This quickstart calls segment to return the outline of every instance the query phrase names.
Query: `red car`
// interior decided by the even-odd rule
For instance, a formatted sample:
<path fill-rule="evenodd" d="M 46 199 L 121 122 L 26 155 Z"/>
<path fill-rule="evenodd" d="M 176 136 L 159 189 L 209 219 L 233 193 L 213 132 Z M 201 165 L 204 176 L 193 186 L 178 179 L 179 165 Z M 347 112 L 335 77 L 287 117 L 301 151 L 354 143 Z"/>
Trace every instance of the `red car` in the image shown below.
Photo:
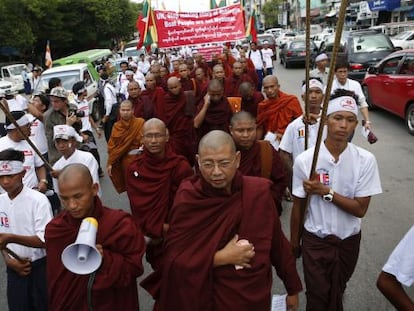
<path fill-rule="evenodd" d="M 392 53 L 383 59 L 377 64 L 369 68 L 361 84 L 369 106 L 371 108 L 378 107 L 388 111 L 404 119 L 409 133 L 414 136 L 414 49 L 407 49 Z"/>

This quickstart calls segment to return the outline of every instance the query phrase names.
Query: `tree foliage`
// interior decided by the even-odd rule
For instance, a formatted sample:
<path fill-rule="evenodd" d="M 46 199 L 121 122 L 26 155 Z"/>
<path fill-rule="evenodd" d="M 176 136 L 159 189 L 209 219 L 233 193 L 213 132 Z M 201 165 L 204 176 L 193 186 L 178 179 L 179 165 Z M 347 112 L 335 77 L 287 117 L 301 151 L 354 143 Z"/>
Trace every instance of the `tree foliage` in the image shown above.
<path fill-rule="evenodd" d="M 18 50 L 21 58 L 33 61 L 41 61 L 44 56 L 46 43 L 49 39 L 54 59 L 79 51 L 95 48 L 111 48 L 115 42 L 132 39 L 136 28 L 136 20 L 142 8 L 139 4 L 133 3 L 127 0 L 0 0 L 0 47 L 12 47 Z"/>
<path fill-rule="evenodd" d="M 264 15 L 265 21 L 265 28 L 270 28 L 275 27 L 278 23 L 279 5 L 282 5 L 283 1 L 284 0 L 272 0 L 265 2 L 265 3 L 262 8 L 262 14 Z"/>

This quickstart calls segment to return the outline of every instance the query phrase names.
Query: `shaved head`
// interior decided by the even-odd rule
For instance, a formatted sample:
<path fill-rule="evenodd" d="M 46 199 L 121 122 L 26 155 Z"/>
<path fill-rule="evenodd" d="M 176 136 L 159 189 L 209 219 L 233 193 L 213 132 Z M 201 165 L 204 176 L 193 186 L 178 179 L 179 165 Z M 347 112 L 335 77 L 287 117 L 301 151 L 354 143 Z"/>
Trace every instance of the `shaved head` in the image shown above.
<path fill-rule="evenodd" d="M 212 79 L 209 83 L 208 88 L 209 92 L 211 90 L 223 90 L 224 88 L 222 84 L 219 80 L 215 79 Z"/>
<path fill-rule="evenodd" d="M 224 146 L 229 146 L 232 153 L 235 154 L 236 152 L 236 147 L 232 138 L 229 134 L 223 131 L 219 130 L 213 130 L 206 134 L 200 141 L 198 148 L 198 152 L 200 155 L 204 149 L 208 149 L 217 150 L 223 147 Z"/>
<path fill-rule="evenodd" d="M 161 130 L 165 132 L 167 131 L 165 123 L 161 120 L 157 118 L 151 118 L 144 123 L 142 130 L 143 134 L 151 128 L 156 127 Z"/>
<path fill-rule="evenodd" d="M 269 83 L 273 83 L 274 81 L 277 85 L 278 84 L 278 80 L 276 76 L 272 75 L 270 75 L 266 76 L 263 80 L 263 83 L 267 82 Z"/>
<path fill-rule="evenodd" d="M 255 117 L 253 115 L 246 111 L 242 111 L 235 113 L 232 117 L 230 123 L 233 127 L 237 122 L 244 121 L 254 122 L 255 124 L 256 120 Z"/>
<path fill-rule="evenodd" d="M 64 183 L 70 180 L 75 180 L 78 182 L 86 182 L 88 186 L 92 185 L 93 184 L 93 180 L 91 174 L 89 170 L 85 165 L 76 163 L 77 164 L 70 164 L 63 168 L 63 169 L 60 173 L 58 179 L 59 184 Z"/>
<path fill-rule="evenodd" d="M 167 87 L 168 91 L 174 95 L 179 95 L 181 91 L 181 84 L 180 80 L 176 77 L 170 77 L 167 81 Z"/>

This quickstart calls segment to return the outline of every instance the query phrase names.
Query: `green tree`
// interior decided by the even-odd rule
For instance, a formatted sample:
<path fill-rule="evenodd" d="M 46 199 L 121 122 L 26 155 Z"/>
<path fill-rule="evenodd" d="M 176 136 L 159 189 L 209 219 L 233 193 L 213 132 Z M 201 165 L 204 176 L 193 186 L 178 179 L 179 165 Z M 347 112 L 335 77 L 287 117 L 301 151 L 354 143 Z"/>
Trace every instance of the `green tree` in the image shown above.
<path fill-rule="evenodd" d="M 276 26 L 281 21 L 278 21 L 279 7 L 283 2 L 283 0 L 270 0 L 265 3 L 262 7 L 262 14 L 264 15 L 265 23 L 265 28 L 271 28 Z"/>

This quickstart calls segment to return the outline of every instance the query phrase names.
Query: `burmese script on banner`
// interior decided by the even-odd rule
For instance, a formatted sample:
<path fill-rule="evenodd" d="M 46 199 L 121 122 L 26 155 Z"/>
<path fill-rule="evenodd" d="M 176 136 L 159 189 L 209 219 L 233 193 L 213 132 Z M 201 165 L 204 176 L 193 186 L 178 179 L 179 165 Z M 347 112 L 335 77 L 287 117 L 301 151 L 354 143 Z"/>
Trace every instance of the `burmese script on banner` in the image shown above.
<path fill-rule="evenodd" d="M 158 47 L 163 48 L 167 48 L 188 45 L 194 45 L 208 43 L 216 43 L 239 40 L 245 38 L 245 28 L 243 14 L 240 4 L 237 4 L 225 7 L 202 12 L 179 12 L 155 10 L 154 15 L 155 22 L 158 34 Z"/>

